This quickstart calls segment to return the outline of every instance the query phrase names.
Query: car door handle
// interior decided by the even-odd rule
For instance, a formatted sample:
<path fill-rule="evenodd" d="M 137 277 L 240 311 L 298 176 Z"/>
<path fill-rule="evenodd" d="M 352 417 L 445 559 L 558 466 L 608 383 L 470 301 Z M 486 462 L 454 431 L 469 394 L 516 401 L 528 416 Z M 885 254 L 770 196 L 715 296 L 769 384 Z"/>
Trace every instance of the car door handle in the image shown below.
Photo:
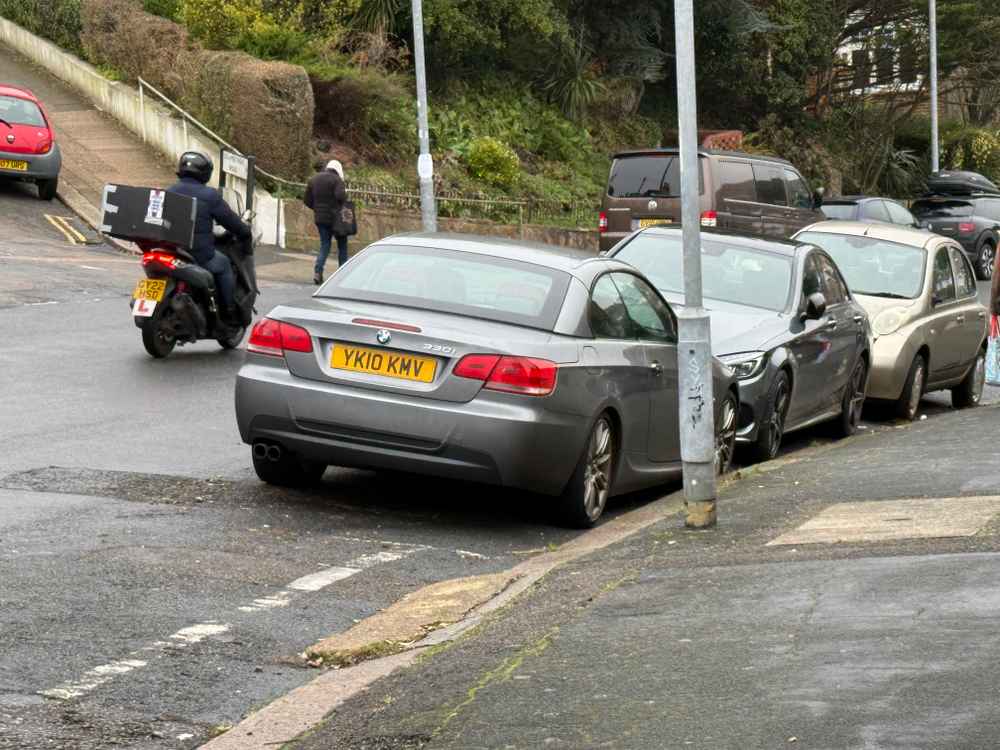
<path fill-rule="evenodd" d="M 986 317 L 986 313 L 982 311 L 977 312 L 977 317 L 980 319 L 985 319 Z"/>
<path fill-rule="evenodd" d="M 963 314 L 961 315 L 957 315 L 955 319 L 957 321 L 955 322 L 963 323 L 965 320 L 965 315 Z"/>
<path fill-rule="evenodd" d="M 864 316 L 860 315 L 856 315 L 852 318 L 856 324 L 862 324 L 864 320 Z"/>
<path fill-rule="evenodd" d="M 825 327 L 830 330 L 835 330 L 838 326 L 838 322 L 835 320 L 830 320 L 826 325 Z"/>
<path fill-rule="evenodd" d="M 658 362 L 654 361 L 648 366 L 654 375 L 658 375 L 662 374 L 663 370 L 663 366 Z"/>

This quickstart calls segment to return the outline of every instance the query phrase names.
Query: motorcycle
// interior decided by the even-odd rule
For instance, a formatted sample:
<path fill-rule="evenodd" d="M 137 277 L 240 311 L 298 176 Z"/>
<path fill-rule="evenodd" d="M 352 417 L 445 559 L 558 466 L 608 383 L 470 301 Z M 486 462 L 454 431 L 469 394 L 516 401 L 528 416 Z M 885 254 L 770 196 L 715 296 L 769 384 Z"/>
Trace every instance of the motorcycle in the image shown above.
<path fill-rule="evenodd" d="M 229 232 L 216 228 L 215 248 L 230 260 L 236 280 L 234 299 L 238 320 L 225 320 L 216 297 L 213 274 L 198 264 L 190 253 L 178 246 L 162 243 L 137 242 L 143 253 L 141 260 L 146 276 L 137 283 L 130 305 L 135 325 L 141 330 L 143 344 L 147 352 L 155 358 L 165 358 L 178 346 L 214 338 L 224 350 L 234 349 L 240 345 L 253 318 L 255 301 L 259 294 L 253 256 L 254 240 L 241 241 Z"/>

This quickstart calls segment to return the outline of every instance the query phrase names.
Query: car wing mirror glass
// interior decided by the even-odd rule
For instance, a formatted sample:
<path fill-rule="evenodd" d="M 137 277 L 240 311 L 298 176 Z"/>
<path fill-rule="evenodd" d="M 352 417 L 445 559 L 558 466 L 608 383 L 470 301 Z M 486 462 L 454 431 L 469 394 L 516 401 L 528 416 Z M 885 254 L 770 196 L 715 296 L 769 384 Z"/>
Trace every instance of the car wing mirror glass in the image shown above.
<path fill-rule="evenodd" d="M 819 320 L 826 314 L 827 304 L 824 294 L 816 292 L 812 294 L 807 298 L 805 311 L 803 314 L 803 320 Z"/>

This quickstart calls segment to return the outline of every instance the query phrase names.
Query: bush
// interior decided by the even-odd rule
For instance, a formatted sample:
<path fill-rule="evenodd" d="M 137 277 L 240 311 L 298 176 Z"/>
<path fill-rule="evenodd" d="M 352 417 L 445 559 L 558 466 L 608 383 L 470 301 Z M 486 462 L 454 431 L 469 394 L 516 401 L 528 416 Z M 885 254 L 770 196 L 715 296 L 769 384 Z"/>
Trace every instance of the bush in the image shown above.
<path fill-rule="evenodd" d="M 1000 131 L 974 127 L 965 127 L 945 133 L 942 146 L 942 162 L 947 168 L 972 171 L 980 173 L 992 180 L 1000 179 Z"/>
<path fill-rule="evenodd" d="M 148 12 L 175 21 L 180 18 L 180 10 L 182 0 L 143 0 L 143 8 Z"/>
<path fill-rule="evenodd" d="M 81 56 L 84 52 L 81 40 L 81 0 L 0 0 L 0 15 L 36 34 L 52 41 L 59 46 Z"/>
<path fill-rule="evenodd" d="M 245 152 L 254 154 L 263 168 L 288 179 L 308 175 L 314 107 L 312 92 L 306 72 L 300 67 L 278 62 L 263 62 L 238 52 L 209 52 L 189 40 L 187 32 L 178 24 L 143 11 L 134 0 L 82 0 L 83 38 L 88 53 L 96 63 L 120 71 L 129 81 L 142 77 Z"/>
<path fill-rule="evenodd" d="M 506 144 L 492 137 L 481 137 L 476 139 L 470 144 L 467 159 L 468 167 L 473 175 L 491 184 L 504 188 L 510 188 L 517 182 L 520 174 L 520 162 L 516 153 Z"/>

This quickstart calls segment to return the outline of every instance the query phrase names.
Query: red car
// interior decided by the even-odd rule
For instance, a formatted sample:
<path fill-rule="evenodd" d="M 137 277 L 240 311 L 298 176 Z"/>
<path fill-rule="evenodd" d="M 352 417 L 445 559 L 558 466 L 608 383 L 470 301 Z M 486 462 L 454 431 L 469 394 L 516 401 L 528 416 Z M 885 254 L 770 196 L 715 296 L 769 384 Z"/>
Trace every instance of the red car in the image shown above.
<path fill-rule="evenodd" d="M 52 200 L 56 195 L 61 164 L 61 154 L 48 118 L 36 96 L 29 90 L 11 85 L 0 84 L 0 179 L 10 179 L 36 183 L 40 199 Z"/>

